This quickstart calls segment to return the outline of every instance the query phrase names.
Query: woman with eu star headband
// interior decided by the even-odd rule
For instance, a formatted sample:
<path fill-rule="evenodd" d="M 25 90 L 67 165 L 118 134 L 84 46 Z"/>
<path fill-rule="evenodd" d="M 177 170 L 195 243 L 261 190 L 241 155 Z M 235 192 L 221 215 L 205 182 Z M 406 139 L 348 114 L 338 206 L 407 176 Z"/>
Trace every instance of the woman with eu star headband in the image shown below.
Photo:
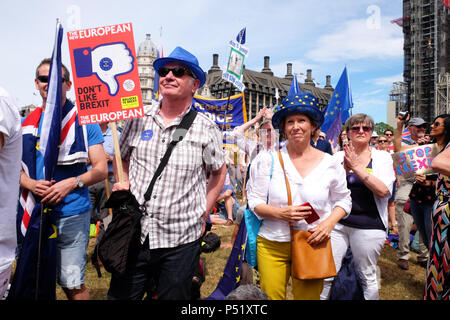
<path fill-rule="evenodd" d="M 336 223 L 351 211 L 350 191 L 346 187 L 344 168 L 332 156 L 315 148 L 310 144 L 311 138 L 323 122 L 323 116 L 317 105 L 317 99 L 309 93 L 301 93 L 287 97 L 275 111 L 272 120 L 273 127 L 279 131 L 287 141 L 279 151 L 283 160 L 285 172 L 290 185 L 293 205 L 289 205 L 284 172 L 279 159 L 278 151 L 260 152 L 251 166 L 251 172 L 248 184 L 248 205 L 262 221 L 257 240 L 257 262 L 260 278 L 261 288 L 271 300 L 286 300 L 286 287 L 291 276 L 291 245 L 290 222 L 294 229 L 309 231 L 312 235 L 306 240 L 311 244 L 317 244 L 327 240 Z M 294 300 L 319 300 L 323 285 L 323 280 L 299 280 L 292 277 L 292 287 Z M 316 211 L 319 219 L 311 221 L 312 208 Z"/>
<path fill-rule="evenodd" d="M 388 222 L 387 202 L 391 194 L 395 177 L 392 158 L 389 153 L 372 148 L 369 144 L 374 127 L 374 120 L 366 114 L 356 114 L 349 118 L 345 124 L 348 136 L 351 143 L 333 156 L 343 165 L 347 174 L 347 187 L 351 190 L 352 208 L 350 215 L 344 220 L 339 221 L 331 234 L 332 248 L 337 272 L 341 267 L 341 263 L 350 245 L 356 267 L 363 289 L 365 300 L 375 300 L 379 298 L 376 270 L 377 261 L 386 239 Z M 333 279 L 326 279 L 321 297 L 323 299 L 328 299 Z"/>

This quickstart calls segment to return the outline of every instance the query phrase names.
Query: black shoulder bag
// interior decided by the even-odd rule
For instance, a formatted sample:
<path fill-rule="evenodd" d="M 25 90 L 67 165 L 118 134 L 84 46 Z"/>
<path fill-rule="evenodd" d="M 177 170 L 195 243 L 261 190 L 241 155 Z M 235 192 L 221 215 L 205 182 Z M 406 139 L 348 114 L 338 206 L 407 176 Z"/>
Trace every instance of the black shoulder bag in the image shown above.
<path fill-rule="evenodd" d="M 139 205 L 133 194 L 129 191 L 113 191 L 105 204 L 105 208 L 112 208 L 112 219 L 99 243 L 96 247 L 92 259 L 93 263 L 96 267 L 98 276 L 101 277 L 100 267 L 98 266 L 97 255 L 105 268 L 108 272 L 123 275 L 126 271 L 128 266 L 132 261 L 134 254 L 140 247 L 141 221 L 142 216 L 146 214 L 146 202 L 150 199 L 154 185 L 157 179 L 161 174 L 168 161 L 173 150 L 177 143 L 183 140 L 197 114 L 196 110 L 192 109 L 185 115 L 173 134 L 172 139 L 156 171 L 144 196 L 145 200 L 143 204 Z"/>

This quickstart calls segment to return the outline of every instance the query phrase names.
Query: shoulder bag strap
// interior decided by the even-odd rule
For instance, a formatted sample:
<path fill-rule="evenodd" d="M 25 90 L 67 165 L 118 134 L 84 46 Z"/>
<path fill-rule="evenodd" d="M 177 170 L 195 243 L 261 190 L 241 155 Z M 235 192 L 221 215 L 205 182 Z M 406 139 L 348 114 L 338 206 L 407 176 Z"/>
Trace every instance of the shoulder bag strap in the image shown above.
<path fill-rule="evenodd" d="M 284 174 L 286 187 L 287 190 L 288 204 L 290 207 L 292 204 L 292 199 L 290 186 L 286 173 L 282 156 L 280 151 L 278 151 L 278 155 L 282 169 Z M 292 241 L 293 233 L 293 224 L 294 223 L 290 222 L 290 227 L 291 239 Z"/>
<path fill-rule="evenodd" d="M 191 108 L 189 112 L 185 115 L 178 126 L 172 136 L 172 140 L 169 145 L 157 169 L 144 196 L 146 202 L 150 199 L 154 185 L 157 179 L 161 174 L 169 159 L 173 150 L 177 143 L 182 141 L 189 129 L 195 118 L 198 112 L 192 108 Z"/>

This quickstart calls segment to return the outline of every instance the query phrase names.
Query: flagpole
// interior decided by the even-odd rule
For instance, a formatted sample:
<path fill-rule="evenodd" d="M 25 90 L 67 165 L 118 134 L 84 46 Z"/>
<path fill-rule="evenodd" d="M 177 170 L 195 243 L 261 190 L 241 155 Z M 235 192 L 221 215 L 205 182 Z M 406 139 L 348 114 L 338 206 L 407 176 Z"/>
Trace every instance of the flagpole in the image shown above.
<path fill-rule="evenodd" d="M 38 296 L 39 291 L 39 287 L 40 269 L 40 260 L 41 252 L 42 234 L 43 220 L 43 216 L 45 212 L 44 208 L 44 204 L 42 202 L 41 206 L 41 210 L 40 214 L 41 214 L 40 218 L 39 227 L 38 249 L 37 254 L 36 275 L 35 294 L 35 300 L 38 300 L 39 294 Z"/>
<path fill-rule="evenodd" d="M 117 126 L 115 121 L 113 121 L 109 123 L 112 132 L 114 147 L 115 157 L 116 163 L 116 167 L 120 184 L 123 184 L 123 168 L 121 159 L 119 141 L 118 139 Z"/>
<path fill-rule="evenodd" d="M 41 255 L 42 235 L 43 223 L 44 215 L 45 215 L 47 211 L 44 207 L 45 207 L 45 203 L 41 203 L 40 217 L 39 226 L 38 245 L 37 252 L 36 273 L 35 295 L 35 300 L 38 300 L 39 296 L 40 275 L 41 263 Z M 59 18 L 57 18 L 56 21 L 56 26 L 55 45 L 56 45 L 58 37 L 58 30 L 60 23 Z M 54 51 L 52 54 L 52 58 L 53 60 Z M 51 76 L 50 74 L 49 77 Z"/>

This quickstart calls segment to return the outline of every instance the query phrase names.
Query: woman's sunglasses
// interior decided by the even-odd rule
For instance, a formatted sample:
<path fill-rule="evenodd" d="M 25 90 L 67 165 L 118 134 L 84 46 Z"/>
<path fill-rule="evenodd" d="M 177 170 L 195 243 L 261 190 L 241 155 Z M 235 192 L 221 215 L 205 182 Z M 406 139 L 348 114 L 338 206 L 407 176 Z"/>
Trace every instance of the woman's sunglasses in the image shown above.
<path fill-rule="evenodd" d="M 353 126 L 355 127 L 351 127 L 351 131 L 357 133 L 358 131 L 359 133 L 361 129 L 366 133 L 370 131 L 371 131 L 371 127 L 365 126 L 359 127 L 361 126 Z"/>

